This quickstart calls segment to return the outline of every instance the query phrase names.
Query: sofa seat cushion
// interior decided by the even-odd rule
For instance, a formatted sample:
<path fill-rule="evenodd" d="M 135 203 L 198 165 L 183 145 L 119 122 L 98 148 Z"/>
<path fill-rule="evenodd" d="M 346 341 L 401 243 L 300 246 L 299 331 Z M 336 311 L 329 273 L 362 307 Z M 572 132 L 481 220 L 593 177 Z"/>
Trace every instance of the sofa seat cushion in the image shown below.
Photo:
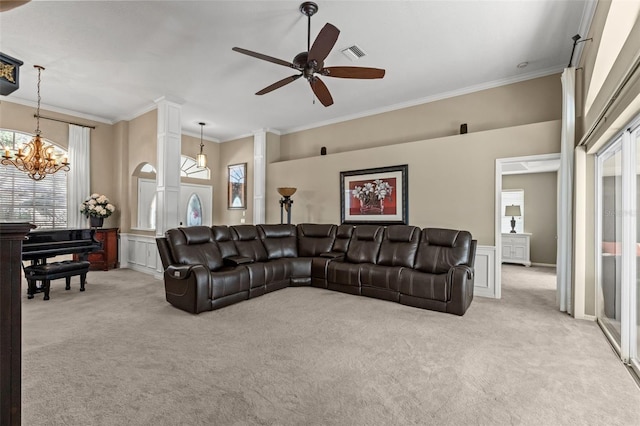
<path fill-rule="evenodd" d="M 436 274 L 426 273 L 407 268 L 402 268 L 399 281 L 399 290 L 400 294 L 426 299 L 436 300 L 444 302 L 450 299 L 449 295 L 450 291 L 449 284 L 447 280 L 448 274 Z"/>
<path fill-rule="evenodd" d="M 337 261 L 331 261 L 327 267 L 327 284 L 336 284 L 346 286 L 360 288 L 360 275 L 361 265 Z"/>
<path fill-rule="evenodd" d="M 310 257 L 300 257 L 296 258 L 291 258 L 287 259 L 291 266 L 291 278 L 300 277 L 311 277 L 312 262 L 314 258 Z"/>
<path fill-rule="evenodd" d="M 253 288 L 264 287 L 266 279 L 264 266 L 263 262 L 259 262 L 255 263 L 245 264 L 237 266 L 240 269 L 246 269 L 248 274 L 249 280 L 249 288 L 252 289 Z"/>
<path fill-rule="evenodd" d="M 292 266 L 290 260 L 291 259 L 284 258 L 280 259 L 275 259 L 268 262 L 264 262 L 263 266 L 265 270 L 265 284 L 269 285 L 270 283 L 274 282 L 278 282 L 282 281 L 287 280 L 291 277 L 292 271 Z"/>
<path fill-rule="evenodd" d="M 243 292 L 247 292 L 248 296 L 249 284 L 249 274 L 246 268 L 228 268 L 211 273 L 210 288 L 210 298 L 215 300 L 227 296 Z"/>
<path fill-rule="evenodd" d="M 403 267 L 394 267 L 366 264 L 361 266 L 360 277 L 361 287 L 375 287 L 397 292 L 399 291 L 400 274 Z"/>

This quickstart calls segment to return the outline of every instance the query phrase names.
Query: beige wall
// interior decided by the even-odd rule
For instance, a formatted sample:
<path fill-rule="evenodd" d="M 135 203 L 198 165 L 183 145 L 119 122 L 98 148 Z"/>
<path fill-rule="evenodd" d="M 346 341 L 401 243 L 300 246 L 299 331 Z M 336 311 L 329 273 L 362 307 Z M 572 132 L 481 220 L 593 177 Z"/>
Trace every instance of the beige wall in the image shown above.
<path fill-rule="evenodd" d="M 269 184 L 266 190 L 267 223 L 279 223 L 279 210 L 277 186 L 295 186 L 299 190 L 293 197 L 292 221 L 296 223 L 307 222 L 340 223 L 339 175 L 341 171 L 405 164 L 409 165 L 409 223 L 421 227 L 440 227 L 469 230 L 481 245 L 494 245 L 495 160 L 499 158 L 554 153 L 559 151 L 560 122 L 556 120 L 546 122 L 393 145 L 274 163 L 270 164 L 267 171 Z"/>
<path fill-rule="evenodd" d="M 559 74 L 549 76 L 494 88 L 376 115 L 285 135 L 281 136 L 281 160 L 296 159 L 320 155 L 321 147 L 326 146 L 329 154 L 368 148 L 450 136 L 459 134 L 459 125 L 466 122 L 470 133 L 520 125 L 561 119 L 561 84 Z"/>
<path fill-rule="evenodd" d="M 220 162 L 217 172 L 217 176 L 219 184 L 214 190 L 214 224 L 225 224 L 229 225 L 240 224 L 243 217 L 247 224 L 253 223 L 253 196 L 254 192 L 253 177 L 253 158 L 254 154 L 253 137 L 251 136 L 220 144 L 219 149 Z M 247 163 L 247 210 L 229 210 L 227 200 L 227 180 L 228 166 L 241 163 Z"/>
<path fill-rule="evenodd" d="M 557 239 L 557 173 L 552 171 L 547 173 L 534 173 L 503 176 L 502 184 L 503 190 L 514 189 L 524 189 L 524 203 L 525 221 L 524 232 L 532 234 L 530 238 L 530 258 L 533 263 L 538 263 L 556 265 Z"/>

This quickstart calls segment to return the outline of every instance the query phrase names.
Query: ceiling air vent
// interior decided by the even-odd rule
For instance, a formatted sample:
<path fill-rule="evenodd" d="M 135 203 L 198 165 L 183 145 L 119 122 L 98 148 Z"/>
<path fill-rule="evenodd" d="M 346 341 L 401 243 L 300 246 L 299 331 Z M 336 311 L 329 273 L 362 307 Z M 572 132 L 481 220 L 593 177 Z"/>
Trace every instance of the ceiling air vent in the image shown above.
<path fill-rule="evenodd" d="M 352 61 L 354 61 L 366 55 L 364 51 L 357 46 L 353 45 L 341 51 L 344 55 Z"/>

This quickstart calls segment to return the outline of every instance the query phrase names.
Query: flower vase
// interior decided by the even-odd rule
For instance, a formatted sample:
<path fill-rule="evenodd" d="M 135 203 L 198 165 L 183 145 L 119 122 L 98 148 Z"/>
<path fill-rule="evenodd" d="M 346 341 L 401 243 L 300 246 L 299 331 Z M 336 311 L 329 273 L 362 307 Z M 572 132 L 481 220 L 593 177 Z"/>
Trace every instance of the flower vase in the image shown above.
<path fill-rule="evenodd" d="M 382 200 L 373 199 L 371 200 L 362 200 L 360 210 L 361 214 L 367 215 L 376 214 L 381 214 L 383 209 Z"/>
<path fill-rule="evenodd" d="M 93 228 L 99 228 L 103 226 L 104 218 L 100 217 L 90 216 L 90 227 Z"/>

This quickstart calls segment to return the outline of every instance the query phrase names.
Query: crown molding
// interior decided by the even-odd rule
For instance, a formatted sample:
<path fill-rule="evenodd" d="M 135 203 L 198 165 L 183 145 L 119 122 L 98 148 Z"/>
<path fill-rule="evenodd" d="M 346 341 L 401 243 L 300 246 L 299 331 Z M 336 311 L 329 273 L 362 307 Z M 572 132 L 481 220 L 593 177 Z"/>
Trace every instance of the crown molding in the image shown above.
<path fill-rule="evenodd" d="M 201 135 L 199 133 L 195 133 L 183 130 L 181 133 L 183 134 L 181 135 L 185 135 L 199 139 L 200 139 Z M 204 135 L 202 140 L 217 143 L 221 143 L 220 139 L 210 137 L 205 135 Z"/>
<path fill-rule="evenodd" d="M 563 72 L 563 67 L 553 67 L 534 72 L 467 87 L 405 102 L 365 111 L 333 119 L 301 126 L 282 129 L 282 134 L 288 134 L 353 120 L 357 119 L 425 104 L 437 101 L 499 87 Z"/>
<path fill-rule="evenodd" d="M 76 111 L 70 110 L 41 103 L 40 108 L 47 111 L 63 114 L 76 118 L 80 118 L 97 122 L 112 125 L 116 123 L 114 121 L 103 117 L 83 113 Z M 0 102 L 5 101 L 9 103 L 13 103 L 31 107 L 37 108 L 37 103 L 32 101 L 20 98 L 0 95 Z"/>

